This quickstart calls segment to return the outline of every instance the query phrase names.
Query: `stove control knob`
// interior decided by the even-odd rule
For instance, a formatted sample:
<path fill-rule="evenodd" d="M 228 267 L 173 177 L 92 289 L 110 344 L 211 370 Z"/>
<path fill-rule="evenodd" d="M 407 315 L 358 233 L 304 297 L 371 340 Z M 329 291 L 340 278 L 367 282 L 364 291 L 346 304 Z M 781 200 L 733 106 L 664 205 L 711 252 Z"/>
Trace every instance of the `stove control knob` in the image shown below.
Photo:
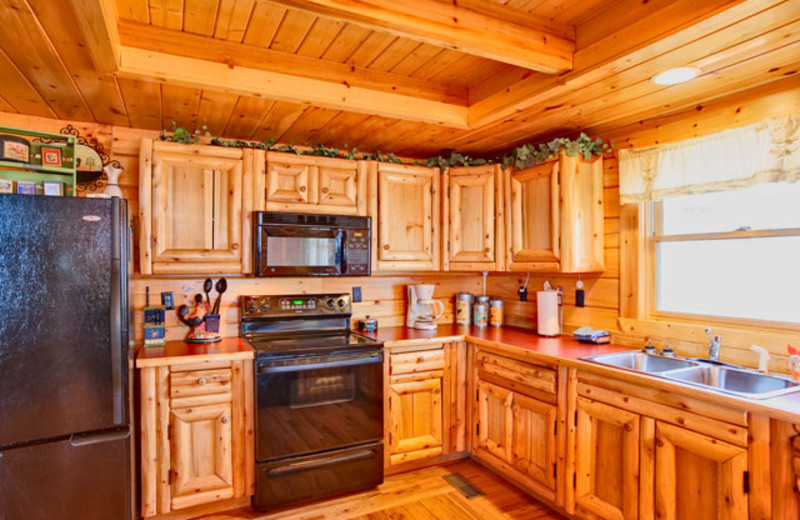
<path fill-rule="evenodd" d="M 337 301 L 337 304 L 339 308 L 343 308 L 345 307 L 347 303 L 346 299 L 342 298 Z"/>
<path fill-rule="evenodd" d="M 336 301 L 332 298 L 328 298 L 326 301 L 326 306 L 331 309 L 334 309 L 336 304 Z"/>
<path fill-rule="evenodd" d="M 250 299 L 247 303 L 247 312 L 250 313 L 255 313 L 257 310 L 257 302 L 254 300 Z"/>

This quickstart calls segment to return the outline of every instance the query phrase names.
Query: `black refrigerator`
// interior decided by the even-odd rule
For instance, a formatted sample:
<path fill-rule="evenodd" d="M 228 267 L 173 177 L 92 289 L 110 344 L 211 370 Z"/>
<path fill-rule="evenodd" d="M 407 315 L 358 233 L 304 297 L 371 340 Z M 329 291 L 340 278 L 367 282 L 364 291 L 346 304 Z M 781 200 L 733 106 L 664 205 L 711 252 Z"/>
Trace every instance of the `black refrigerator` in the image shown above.
<path fill-rule="evenodd" d="M 130 236 L 126 203 L 118 199 L 92 199 L 2 194 L 0 198 L 0 520 L 129 520 L 134 516 L 131 378 L 133 362 L 129 336 L 128 275 Z"/>

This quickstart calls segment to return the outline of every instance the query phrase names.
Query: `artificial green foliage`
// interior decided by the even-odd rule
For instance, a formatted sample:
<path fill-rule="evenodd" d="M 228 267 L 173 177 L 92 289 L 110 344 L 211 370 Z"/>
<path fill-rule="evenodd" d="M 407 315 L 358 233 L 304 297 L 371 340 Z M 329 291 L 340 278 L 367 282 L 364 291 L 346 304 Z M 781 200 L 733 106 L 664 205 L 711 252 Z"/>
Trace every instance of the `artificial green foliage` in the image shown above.
<path fill-rule="evenodd" d="M 567 156 L 582 156 L 586 161 L 595 155 L 603 155 L 612 147 L 599 138 L 592 141 L 583 131 L 575 141 L 568 138 L 557 138 L 545 143 L 541 143 L 537 145 L 529 144 L 524 144 L 515 148 L 500 158 L 500 162 L 507 168 L 524 169 L 544 162 L 556 156 L 563 149 Z"/>
<path fill-rule="evenodd" d="M 172 132 L 169 136 L 166 129 L 162 129 L 160 136 L 160 140 L 183 144 L 194 144 L 200 142 L 200 135 L 210 137 L 210 133 L 209 133 L 206 125 L 202 125 L 202 129 L 195 129 L 194 133 L 189 132 L 187 129 L 177 126 L 176 121 L 172 120 Z"/>

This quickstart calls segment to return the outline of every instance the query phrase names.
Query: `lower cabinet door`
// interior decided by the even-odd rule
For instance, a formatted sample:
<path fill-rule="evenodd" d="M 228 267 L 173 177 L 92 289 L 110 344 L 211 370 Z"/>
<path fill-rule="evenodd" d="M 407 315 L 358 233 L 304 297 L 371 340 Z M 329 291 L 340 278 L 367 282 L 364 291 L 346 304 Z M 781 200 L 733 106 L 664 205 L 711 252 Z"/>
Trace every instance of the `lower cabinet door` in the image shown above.
<path fill-rule="evenodd" d="M 444 452 L 443 406 L 442 399 L 443 381 L 442 377 L 437 376 L 418 380 L 391 383 L 389 396 L 391 421 L 389 435 L 390 465 L 439 456 Z"/>
<path fill-rule="evenodd" d="M 574 498 L 575 514 L 580 517 L 595 520 L 596 516 L 609 520 L 630 520 L 638 518 L 640 433 L 641 416 L 602 403 L 577 397 L 577 422 L 574 444 L 567 447 L 573 451 L 575 459 L 575 491 Z"/>
<path fill-rule="evenodd" d="M 231 407 L 229 403 L 170 410 L 171 446 L 171 506 L 173 510 L 190 507 L 233 497 L 234 493 Z"/>
<path fill-rule="evenodd" d="M 748 502 L 745 489 L 747 476 L 748 454 L 746 449 L 670 424 L 656 422 L 655 455 L 656 518 L 660 520 L 675 520 L 693 518 L 716 520 L 746 519 L 748 515 Z"/>
<path fill-rule="evenodd" d="M 511 463 L 511 447 L 513 442 L 512 435 L 513 427 L 512 404 L 514 396 L 512 391 L 484 381 L 478 381 L 477 430 L 477 448 L 479 452 L 483 451 L 496 457 L 504 462 Z"/>
<path fill-rule="evenodd" d="M 513 428 L 511 451 L 513 466 L 537 482 L 551 490 L 555 490 L 556 482 L 555 476 L 556 456 L 556 423 L 557 419 L 556 406 L 519 394 L 514 393 L 512 406 Z"/>

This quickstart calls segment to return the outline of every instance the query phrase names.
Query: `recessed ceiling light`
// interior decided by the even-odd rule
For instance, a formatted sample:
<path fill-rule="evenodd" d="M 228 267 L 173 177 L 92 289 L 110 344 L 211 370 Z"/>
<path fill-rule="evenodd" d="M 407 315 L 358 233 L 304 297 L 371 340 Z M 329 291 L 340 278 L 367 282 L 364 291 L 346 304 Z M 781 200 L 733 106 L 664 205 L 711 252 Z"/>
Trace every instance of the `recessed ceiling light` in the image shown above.
<path fill-rule="evenodd" d="M 652 79 L 653 82 L 660 85 L 671 85 L 685 82 L 695 78 L 700 73 L 699 69 L 692 67 L 682 67 L 678 68 L 670 69 L 655 75 Z"/>

